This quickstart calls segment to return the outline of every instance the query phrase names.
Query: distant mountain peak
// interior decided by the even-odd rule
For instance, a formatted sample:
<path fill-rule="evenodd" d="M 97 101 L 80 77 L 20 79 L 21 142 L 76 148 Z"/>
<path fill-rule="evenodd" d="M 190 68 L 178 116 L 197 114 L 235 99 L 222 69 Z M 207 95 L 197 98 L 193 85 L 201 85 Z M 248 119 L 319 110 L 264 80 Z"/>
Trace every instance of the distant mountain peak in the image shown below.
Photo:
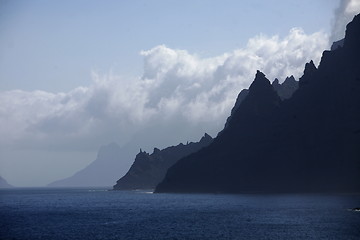
<path fill-rule="evenodd" d="M 284 83 L 295 82 L 296 81 L 293 75 L 289 76 L 291 77 L 286 77 L 285 81 L 284 82 Z"/>
<path fill-rule="evenodd" d="M 205 133 L 204 135 L 200 140 L 201 143 L 206 143 L 206 142 L 210 143 L 213 139 L 209 134 Z"/>
<path fill-rule="evenodd" d="M 278 78 L 275 78 L 273 82 L 272 83 L 273 87 L 275 85 L 280 85 Z"/>
<path fill-rule="evenodd" d="M 286 77 L 286 78 L 282 84 L 280 84 L 278 79 L 277 78 L 273 81 L 272 85 L 274 89 L 282 100 L 287 99 L 289 99 L 298 88 L 299 86 L 299 82 L 295 80 L 294 76 L 292 74 L 290 77 Z"/>

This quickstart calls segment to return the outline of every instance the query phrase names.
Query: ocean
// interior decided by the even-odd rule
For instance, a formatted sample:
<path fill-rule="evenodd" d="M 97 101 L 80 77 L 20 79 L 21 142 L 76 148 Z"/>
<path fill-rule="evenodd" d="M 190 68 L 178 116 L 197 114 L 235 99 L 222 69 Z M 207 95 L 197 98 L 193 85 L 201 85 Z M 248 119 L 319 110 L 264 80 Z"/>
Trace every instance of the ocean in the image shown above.
<path fill-rule="evenodd" d="M 74 188 L 70 189 L 30 188 L 17 188 L 13 189 L 0 190 L 0 240 L 37 239 L 57 240 L 88 239 L 102 239 L 106 240 L 117 239 L 360 239 L 360 212 L 351 210 L 360 206 L 360 195 L 262 195 L 240 194 L 236 195 L 216 194 L 154 194 L 144 191 L 108 191 L 104 188 Z"/>

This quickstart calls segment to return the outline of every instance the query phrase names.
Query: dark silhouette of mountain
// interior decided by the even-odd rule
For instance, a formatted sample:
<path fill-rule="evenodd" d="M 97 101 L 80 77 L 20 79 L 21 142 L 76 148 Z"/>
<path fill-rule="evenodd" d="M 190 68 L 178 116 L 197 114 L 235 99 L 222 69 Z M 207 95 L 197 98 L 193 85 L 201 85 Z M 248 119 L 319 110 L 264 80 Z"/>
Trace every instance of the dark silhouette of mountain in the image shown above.
<path fill-rule="evenodd" d="M 148 189 L 154 189 L 159 182 L 162 181 L 168 169 L 181 158 L 195 152 L 208 145 L 212 142 L 212 137 L 205 133 L 205 135 L 201 138 L 199 142 L 190 142 L 185 145 L 181 143 L 179 145 L 166 148 L 162 150 L 155 148 L 152 154 L 147 153 L 141 150 L 136 156 L 135 160 L 133 164 L 127 173 L 123 177 L 118 180 L 116 184 L 113 188 L 115 190 L 125 190 Z"/>
<path fill-rule="evenodd" d="M 356 15 L 352 22 L 347 25 L 346 35 L 343 46 L 331 51 L 324 51 L 322 57 L 320 65 L 317 69 L 312 61 L 306 64 L 304 74 L 299 81 L 299 89 L 286 101 L 281 101 L 274 88 L 262 73 L 258 71 L 246 97 L 232 114 L 226 128 L 214 140 L 209 146 L 180 160 L 169 169 L 164 179 L 156 188 L 156 192 L 317 192 L 360 192 L 360 43 L 360 15 Z"/>
<path fill-rule="evenodd" d="M 305 64 L 305 68 L 303 76 L 299 79 L 299 87 L 302 87 L 308 84 L 312 81 L 315 80 L 315 77 L 314 77 L 317 72 L 317 69 L 315 65 L 312 60 L 310 62 Z"/>
<path fill-rule="evenodd" d="M 278 79 L 277 78 L 273 81 L 272 85 L 275 90 L 282 100 L 287 99 L 289 99 L 298 88 L 299 86 L 299 82 L 295 80 L 294 76 L 292 74 L 291 76 L 286 78 L 284 82 L 281 84 L 280 84 Z"/>
<path fill-rule="evenodd" d="M 0 176 L 0 188 L 12 188 L 13 186 L 8 183 L 5 179 Z"/>
<path fill-rule="evenodd" d="M 89 164 L 88 166 L 74 174 L 73 176 L 60 180 L 54 182 L 47 185 L 50 187 L 69 187 L 92 186 L 112 186 L 115 182 L 121 172 L 122 172 L 129 167 L 125 165 L 125 161 L 121 160 L 130 158 L 131 151 L 128 149 L 124 149 L 119 146 L 115 143 L 108 144 L 110 145 L 103 146 L 99 149 L 98 154 L 96 160 Z"/>
<path fill-rule="evenodd" d="M 228 124 L 230 121 L 234 113 L 239 107 L 241 103 L 246 97 L 248 94 L 249 90 L 248 89 L 245 89 L 241 90 L 237 97 L 234 107 L 232 108 L 230 116 L 227 118 L 224 129 L 227 128 Z M 218 133 L 221 134 L 221 133 L 222 132 Z"/>
<path fill-rule="evenodd" d="M 334 42 L 331 47 L 331 51 L 333 51 L 340 47 L 343 47 L 344 43 L 344 39 L 341 39 L 341 40 Z"/>
<path fill-rule="evenodd" d="M 277 78 L 273 81 L 272 85 L 274 89 L 282 100 L 287 99 L 289 99 L 292 95 L 298 88 L 299 86 L 299 82 L 295 80 L 295 79 L 292 74 L 292 76 L 286 78 L 284 82 L 280 84 L 278 79 Z M 241 103 L 246 97 L 248 95 L 249 89 L 243 89 L 239 93 L 234 106 L 231 111 L 231 115 L 227 118 L 225 125 L 225 129 L 228 125 L 228 123 L 231 119 L 234 113 L 239 107 Z M 223 133 L 221 131 L 219 134 Z"/>

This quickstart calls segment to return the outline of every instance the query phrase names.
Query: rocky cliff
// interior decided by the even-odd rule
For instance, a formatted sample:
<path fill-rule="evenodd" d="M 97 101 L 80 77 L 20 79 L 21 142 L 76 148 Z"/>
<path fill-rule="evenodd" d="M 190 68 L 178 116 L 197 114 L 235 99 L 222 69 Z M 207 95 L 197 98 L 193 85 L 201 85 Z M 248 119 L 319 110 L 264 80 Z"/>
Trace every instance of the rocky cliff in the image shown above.
<path fill-rule="evenodd" d="M 140 151 L 136 156 L 135 160 L 133 164 L 127 173 L 123 177 L 118 180 L 116 184 L 113 188 L 115 190 L 125 190 L 148 189 L 154 189 L 159 182 L 162 181 L 169 167 L 176 163 L 179 159 L 197 151 L 207 146 L 212 142 L 212 138 L 206 133 L 200 140 L 199 142 L 192 142 L 185 144 L 180 143 L 180 144 L 176 146 L 172 146 L 161 150 L 157 148 L 154 148 L 153 153 L 150 154 L 140 150 Z"/>

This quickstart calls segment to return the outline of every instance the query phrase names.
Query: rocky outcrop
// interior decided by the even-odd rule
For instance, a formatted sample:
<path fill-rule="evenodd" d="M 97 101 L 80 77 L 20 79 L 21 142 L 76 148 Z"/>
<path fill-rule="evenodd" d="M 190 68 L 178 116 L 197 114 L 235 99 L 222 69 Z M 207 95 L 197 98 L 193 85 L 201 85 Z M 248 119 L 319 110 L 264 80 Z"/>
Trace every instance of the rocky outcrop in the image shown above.
<path fill-rule="evenodd" d="M 133 164 L 127 173 L 123 177 L 118 180 L 116 184 L 113 188 L 115 190 L 125 190 L 148 189 L 154 189 L 159 182 L 162 181 L 169 167 L 176 163 L 179 159 L 197 151 L 209 145 L 212 141 L 212 137 L 205 133 L 205 135 L 201 138 L 199 142 L 194 143 L 194 142 L 187 143 L 186 145 L 181 143 L 176 146 L 172 146 L 161 150 L 157 148 L 154 148 L 153 153 L 149 154 L 141 150 L 136 156 L 135 160 Z"/>

